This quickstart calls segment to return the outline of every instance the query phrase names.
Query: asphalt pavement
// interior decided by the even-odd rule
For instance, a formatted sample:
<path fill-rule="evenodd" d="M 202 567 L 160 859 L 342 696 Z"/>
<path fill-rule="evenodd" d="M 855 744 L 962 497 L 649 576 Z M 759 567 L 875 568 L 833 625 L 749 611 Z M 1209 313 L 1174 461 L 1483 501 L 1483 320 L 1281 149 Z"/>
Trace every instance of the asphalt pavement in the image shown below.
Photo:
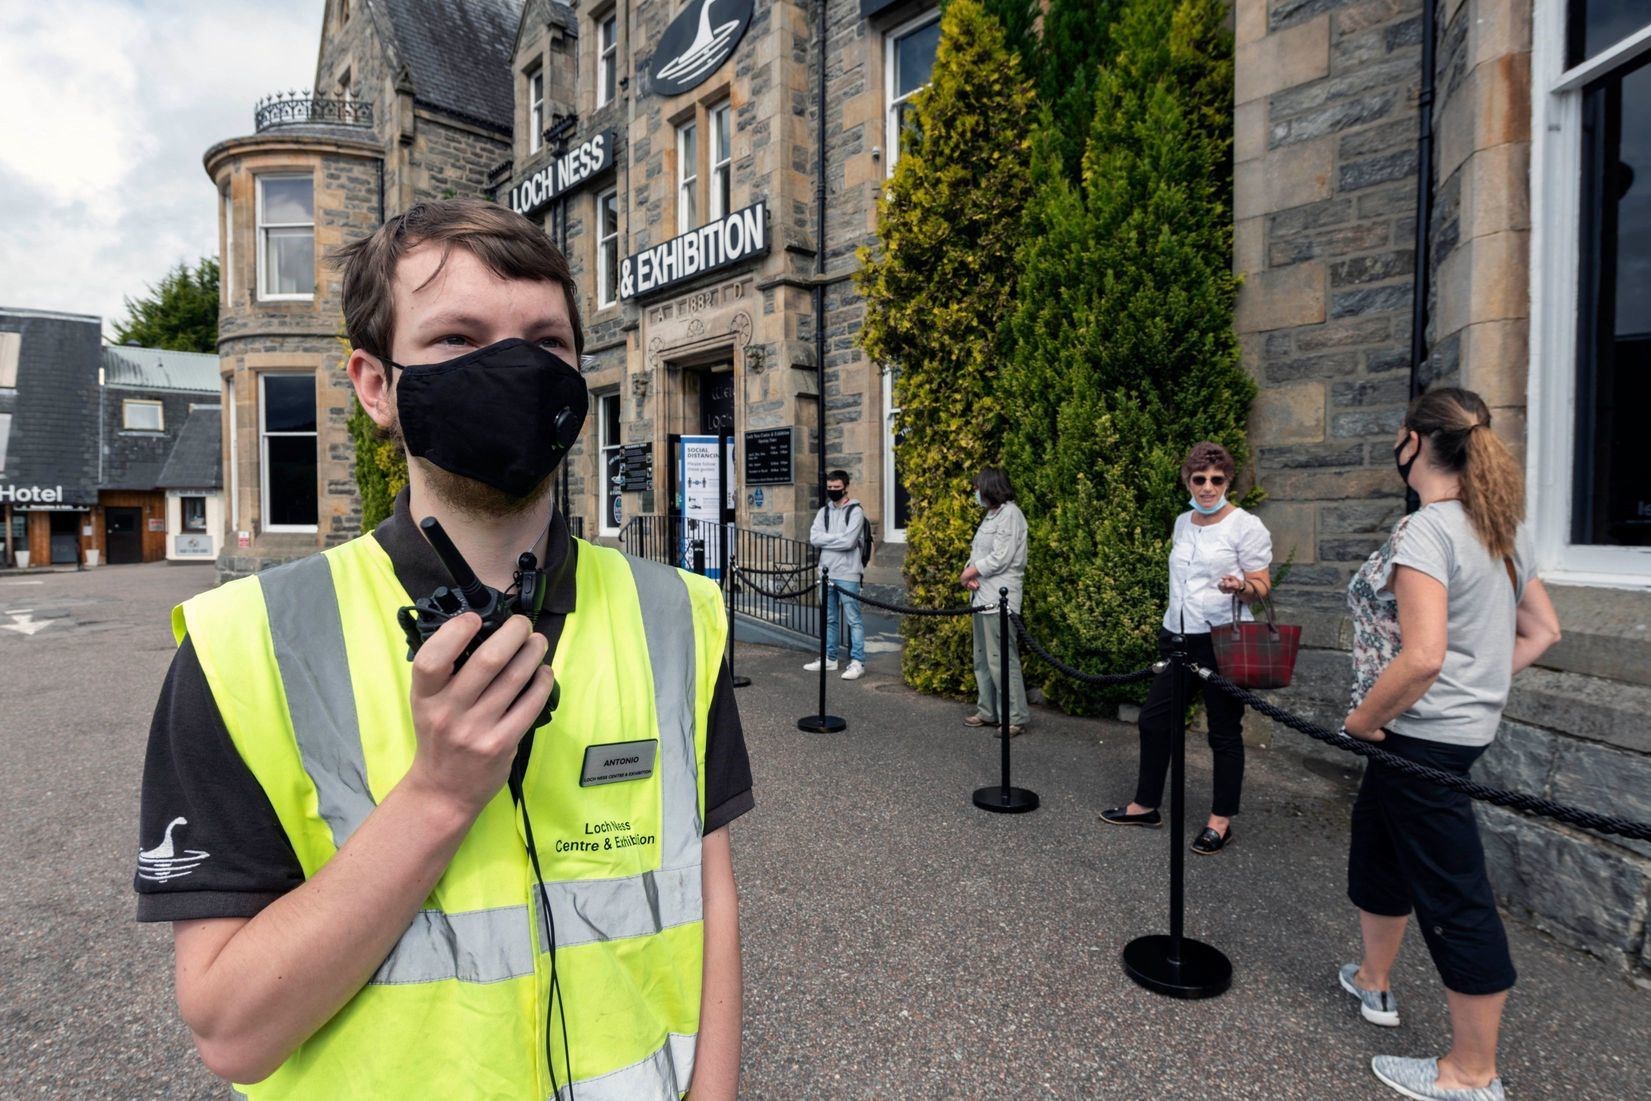
<path fill-rule="evenodd" d="M 800 734 L 795 719 L 814 710 L 816 683 L 797 652 L 742 644 L 738 666 L 755 684 L 738 692 L 756 779 L 757 809 L 732 826 L 746 950 L 745 1098 L 1385 1099 L 1367 1067 L 1373 1053 L 1434 1054 L 1447 1040 L 1444 995 L 1418 937 L 1407 945 L 1396 979 L 1405 1025 L 1389 1030 L 1366 1025 L 1334 979 L 1336 966 L 1356 953 L 1357 926 L 1342 894 L 1347 814 L 1356 773 L 1254 748 L 1234 846 L 1212 858 L 1187 857 L 1187 932 L 1226 951 L 1236 969 L 1232 990 L 1215 1000 L 1187 1003 L 1145 993 L 1122 974 L 1117 955 L 1132 936 L 1165 931 L 1168 831 L 1125 830 L 1096 822 L 1096 811 L 1128 797 L 1135 761 L 1134 731 L 1118 724 L 1070 719 L 1037 707 L 1029 734 L 1013 741 L 1015 783 L 1037 791 L 1043 806 L 1031 815 L 997 816 L 973 808 L 971 790 L 998 781 L 998 741 L 961 725 L 962 704 L 917 695 L 897 682 L 898 651 L 878 648 L 862 681 L 829 680 L 829 710 L 849 721 L 841 735 Z M 200 1067 L 173 1005 L 169 930 L 132 922 L 138 780 L 149 714 L 171 653 L 167 607 L 211 582 L 210 568 L 155 565 L 0 580 L 0 917 L 7 931 L 0 948 L 0 1097 L 224 1097 L 224 1087 Z M 1614 968 L 1511 922 L 1520 983 L 1509 1006 L 1501 1068 L 1512 1100 L 1651 1097 L 1651 997 Z M 1195 744 L 1188 758 L 1194 805 L 1209 786 L 1208 753 Z"/>

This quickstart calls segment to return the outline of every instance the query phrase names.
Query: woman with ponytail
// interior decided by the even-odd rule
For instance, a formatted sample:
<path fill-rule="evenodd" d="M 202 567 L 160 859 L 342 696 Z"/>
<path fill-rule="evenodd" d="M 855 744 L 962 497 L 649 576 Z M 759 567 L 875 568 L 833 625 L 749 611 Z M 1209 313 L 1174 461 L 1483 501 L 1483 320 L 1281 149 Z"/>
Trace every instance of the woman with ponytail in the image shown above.
<path fill-rule="evenodd" d="M 1477 393 L 1451 388 L 1430 391 L 1410 404 L 1393 451 L 1400 476 L 1420 500 L 1422 508 L 1399 521 L 1389 539 L 1356 574 L 1348 591 L 1354 629 L 1354 690 L 1344 732 L 1427 766 L 1464 775 L 1496 735 L 1514 674 L 1532 663 L 1560 637 L 1556 614 L 1533 568 L 1531 548 L 1523 528 L 1524 500 L 1520 467 L 1491 428 L 1491 413 Z M 1388 981 L 1412 909 L 1447 991 L 1454 1040 L 1448 1054 L 1436 1059 L 1377 1056 L 1372 1063 L 1376 1077 L 1407 1097 L 1433 1101 L 1501 1101 L 1505 1097 L 1495 1063 L 1502 1009 L 1516 977 L 1493 894 L 1470 799 L 1436 783 L 1410 778 L 1374 762 L 1367 767 L 1353 811 L 1347 891 L 1360 916 L 1364 957 L 1340 968 L 1340 986 L 1360 1000 L 1362 1017 L 1376 1025 L 1397 1026 L 1400 1016 Z"/>

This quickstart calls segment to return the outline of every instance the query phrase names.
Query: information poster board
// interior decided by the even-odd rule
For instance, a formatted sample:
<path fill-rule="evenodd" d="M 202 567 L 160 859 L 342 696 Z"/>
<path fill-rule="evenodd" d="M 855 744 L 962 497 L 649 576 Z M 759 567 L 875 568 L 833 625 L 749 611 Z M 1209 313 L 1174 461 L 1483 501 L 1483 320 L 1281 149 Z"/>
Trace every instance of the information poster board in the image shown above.
<path fill-rule="evenodd" d="M 745 484 L 750 486 L 791 484 L 794 480 L 793 461 L 793 427 L 784 427 L 744 432 L 744 456 Z"/>
<path fill-rule="evenodd" d="M 723 500 L 723 464 L 721 440 L 718 436 L 685 435 L 680 438 L 677 466 L 680 480 L 679 490 L 682 502 L 682 532 L 679 552 L 684 568 L 692 568 L 692 539 L 704 539 L 706 544 L 706 575 L 719 580 L 721 573 L 716 557 L 716 526 L 721 520 Z"/>
<path fill-rule="evenodd" d="M 621 480 L 620 488 L 624 492 L 644 492 L 653 490 L 653 455 L 651 443 L 623 444 L 620 449 L 620 464 L 619 473 Z"/>

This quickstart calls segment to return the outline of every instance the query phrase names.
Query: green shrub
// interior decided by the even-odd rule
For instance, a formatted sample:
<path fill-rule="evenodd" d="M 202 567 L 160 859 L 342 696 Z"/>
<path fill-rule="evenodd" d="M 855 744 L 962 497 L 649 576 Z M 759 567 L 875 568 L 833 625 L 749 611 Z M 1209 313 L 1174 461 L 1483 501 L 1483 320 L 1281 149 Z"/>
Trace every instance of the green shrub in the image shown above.
<path fill-rule="evenodd" d="M 904 577 L 913 603 L 929 607 L 956 605 L 967 595 L 957 582 L 980 514 L 972 503 L 971 478 L 1000 457 L 1003 418 L 993 380 L 998 368 L 998 321 L 1012 307 L 1015 291 L 1014 256 L 1029 185 L 1028 166 L 1032 94 L 998 24 L 976 0 L 953 0 L 944 11 L 931 85 L 914 99 L 916 134 L 900 157 L 879 205 L 878 247 L 861 251 L 856 283 L 867 304 L 860 344 L 873 360 L 899 368 L 894 395 L 902 411 L 897 455 L 912 503 Z M 922 690 L 952 694 L 972 692 L 969 624 L 964 618 L 907 618 L 904 669 L 907 682 Z"/>
<path fill-rule="evenodd" d="M 1113 60 L 1097 72 L 1094 113 L 1079 186 L 1063 170 L 1059 128 L 1047 106 L 1034 158 L 1035 193 L 1028 204 L 1016 266 L 1021 273 L 1016 305 L 1003 327 L 1005 368 L 998 378 L 999 401 L 1016 407 L 1006 426 L 1005 462 L 1031 526 L 1026 608 L 1029 625 L 1056 654 L 1081 667 L 1113 671 L 1140 667 L 1155 656 L 1155 637 L 1166 600 L 1168 537 L 1187 496 L 1177 483 L 1181 455 L 1200 438 L 1222 442 L 1242 465 L 1247 455 L 1244 426 L 1256 388 L 1239 363 L 1232 318 L 1237 284 L 1231 273 L 1230 131 L 1231 46 L 1222 0 L 1125 0 L 1110 36 Z M 1069 709 L 1089 709 L 1095 700 L 1044 669 L 1028 667 L 1054 702 Z M 1140 698 L 1136 688 L 1101 694 L 1103 699 Z"/>

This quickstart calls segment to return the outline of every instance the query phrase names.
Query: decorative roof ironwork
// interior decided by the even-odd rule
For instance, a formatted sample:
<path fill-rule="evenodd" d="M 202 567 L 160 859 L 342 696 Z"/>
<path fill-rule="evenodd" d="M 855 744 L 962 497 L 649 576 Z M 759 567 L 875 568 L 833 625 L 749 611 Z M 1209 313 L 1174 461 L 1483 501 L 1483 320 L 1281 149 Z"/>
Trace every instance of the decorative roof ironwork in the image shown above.
<path fill-rule="evenodd" d="M 290 125 L 320 123 L 350 126 L 372 127 L 373 123 L 373 109 L 371 103 L 348 96 L 312 95 L 308 89 L 274 94 L 258 101 L 255 107 L 255 131 L 260 132 L 275 127 Z"/>

